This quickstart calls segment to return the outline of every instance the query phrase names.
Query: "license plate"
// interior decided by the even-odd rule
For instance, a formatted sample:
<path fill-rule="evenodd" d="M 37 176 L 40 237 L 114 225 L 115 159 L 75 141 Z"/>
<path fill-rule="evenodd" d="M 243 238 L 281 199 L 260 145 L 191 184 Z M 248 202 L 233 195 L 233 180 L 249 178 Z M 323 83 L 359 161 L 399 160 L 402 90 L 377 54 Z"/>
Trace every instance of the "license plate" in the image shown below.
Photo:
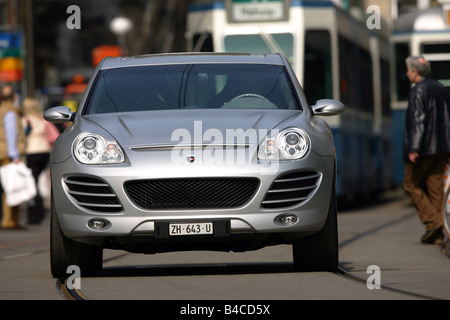
<path fill-rule="evenodd" d="M 169 226 L 169 235 L 172 236 L 195 235 L 204 235 L 213 234 L 213 225 L 212 221 L 207 223 L 170 223 Z"/>

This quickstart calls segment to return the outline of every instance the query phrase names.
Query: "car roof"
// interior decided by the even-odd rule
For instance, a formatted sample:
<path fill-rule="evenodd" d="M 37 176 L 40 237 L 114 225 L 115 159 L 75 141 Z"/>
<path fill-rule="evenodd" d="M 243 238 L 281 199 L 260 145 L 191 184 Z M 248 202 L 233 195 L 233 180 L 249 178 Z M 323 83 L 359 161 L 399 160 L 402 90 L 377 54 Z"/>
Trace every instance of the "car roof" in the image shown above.
<path fill-rule="evenodd" d="M 285 64 L 280 54 L 259 54 L 237 53 L 186 53 L 181 53 L 151 54 L 126 57 L 108 57 L 104 59 L 99 67 L 102 69 L 107 69 L 123 67 L 144 66 L 153 65 L 176 64 L 209 63 L 233 63 L 260 64 L 283 65 Z"/>

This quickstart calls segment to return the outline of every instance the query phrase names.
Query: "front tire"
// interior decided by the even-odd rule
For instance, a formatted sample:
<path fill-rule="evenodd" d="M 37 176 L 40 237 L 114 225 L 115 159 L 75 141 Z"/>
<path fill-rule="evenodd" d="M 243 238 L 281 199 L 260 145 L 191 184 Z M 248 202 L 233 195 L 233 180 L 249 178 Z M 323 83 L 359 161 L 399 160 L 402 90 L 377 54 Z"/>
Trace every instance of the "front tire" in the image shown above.
<path fill-rule="evenodd" d="M 65 237 L 61 230 L 55 207 L 54 205 L 53 194 L 51 195 L 51 218 L 50 241 L 50 260 L 52 276 L 56 278 L 66 278 L 70 275 L 67 272 L 67 268 L 71 265 L 75 265 L 79 267 L 82 276 L 93 276 L 96 272 L 102 268 L 103 250 L 101 247 L 93 246 L 74 241 Z"/>
<path fill-rule="evenodd" d="M 325 224 L 321 231 L 308 237 L 297 239 L 292 244 L 294 268 L 297 271 L 329 271 L 334 272 L 338 266 L 338 241 L 337 218 L 337 211 L 335 190 L 333 186 L 333 191 L 331 196 L 328 216 Z"/>

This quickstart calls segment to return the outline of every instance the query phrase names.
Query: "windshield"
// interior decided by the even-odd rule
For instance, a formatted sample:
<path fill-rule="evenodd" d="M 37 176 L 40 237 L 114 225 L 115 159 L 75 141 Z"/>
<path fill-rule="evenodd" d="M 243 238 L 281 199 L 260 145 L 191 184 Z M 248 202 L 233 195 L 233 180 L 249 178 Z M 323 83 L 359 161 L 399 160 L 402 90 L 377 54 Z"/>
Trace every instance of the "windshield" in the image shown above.
<path fill-rule="evenodd" d="M 199 64 L 197 65 L 173 65 L 128 67 L 103 70 L 99 73 L 89 96 L 85 114 L 91 114 L 155 110 L 186 109 L 224 108 L 235 109 L 300 109 L 289 79 L 283 67 L 274 65 L 212 64 Z"/>

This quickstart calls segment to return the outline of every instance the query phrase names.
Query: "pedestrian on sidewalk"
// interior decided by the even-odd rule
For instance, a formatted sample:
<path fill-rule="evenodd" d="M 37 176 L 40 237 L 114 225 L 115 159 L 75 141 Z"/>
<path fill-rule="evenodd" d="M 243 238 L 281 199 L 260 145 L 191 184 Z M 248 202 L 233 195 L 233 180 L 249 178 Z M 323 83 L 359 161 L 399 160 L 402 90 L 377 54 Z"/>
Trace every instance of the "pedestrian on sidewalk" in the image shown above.
<path fill-rule="evenodd" d="M 24 155 L 25 149 L 25 133 L 22 127 L 20 111 L 14 104 L 14 92 L 11 86 L 6 85 L 2 89 L 2 99 L 0 105 L 0 166 L 13 162 L 21 162 Z M 17 230 L 24 229 L 19 224 L 19 206 L 11 207 L 7 205 L 3 188 L 0 183 L 0 187 L 2 196 L 2 213 L 1 228 Z"/>
<path fill-rule="evenodd" d="M 442 243 L 443 238 L 442 213 L 444 193 L 444 187 L 443 183 L 445 166 L 450 155 L 450 98 L 448 90 L 441 83 L 427 77 L 431 70 L 429 62 L 422 56 L 411 56 L 406 59 L 407 75 L 412 85 L 408 106 L 406 111 L 403 150 L 403 159 L 406 163 L 403 186 L 413 202 L 420 220 L 425 227 L 425 233 L 421 238 L 421 242 L 427 244 Z"/>
<path fill-rule="evenodd" d="M 22 124 L 26 134 L 26 148 L 25 152 L 27 165 L 32 171 L 36 183 L 37 193 L 33 201 L 28 204 L 28 224 L 41 224 L 45 214 L 45 209 L 42 196 L 40 193 L 38 183 L 40 176 L 49 165 L 50 154 L 53 144 L 58 136 L 59 132 L 55 125 L 46 121 L 43 117 L 43 108 L 35 98 L 26 98 L 22 104 L 22 114 L 23 112 Z"/>

